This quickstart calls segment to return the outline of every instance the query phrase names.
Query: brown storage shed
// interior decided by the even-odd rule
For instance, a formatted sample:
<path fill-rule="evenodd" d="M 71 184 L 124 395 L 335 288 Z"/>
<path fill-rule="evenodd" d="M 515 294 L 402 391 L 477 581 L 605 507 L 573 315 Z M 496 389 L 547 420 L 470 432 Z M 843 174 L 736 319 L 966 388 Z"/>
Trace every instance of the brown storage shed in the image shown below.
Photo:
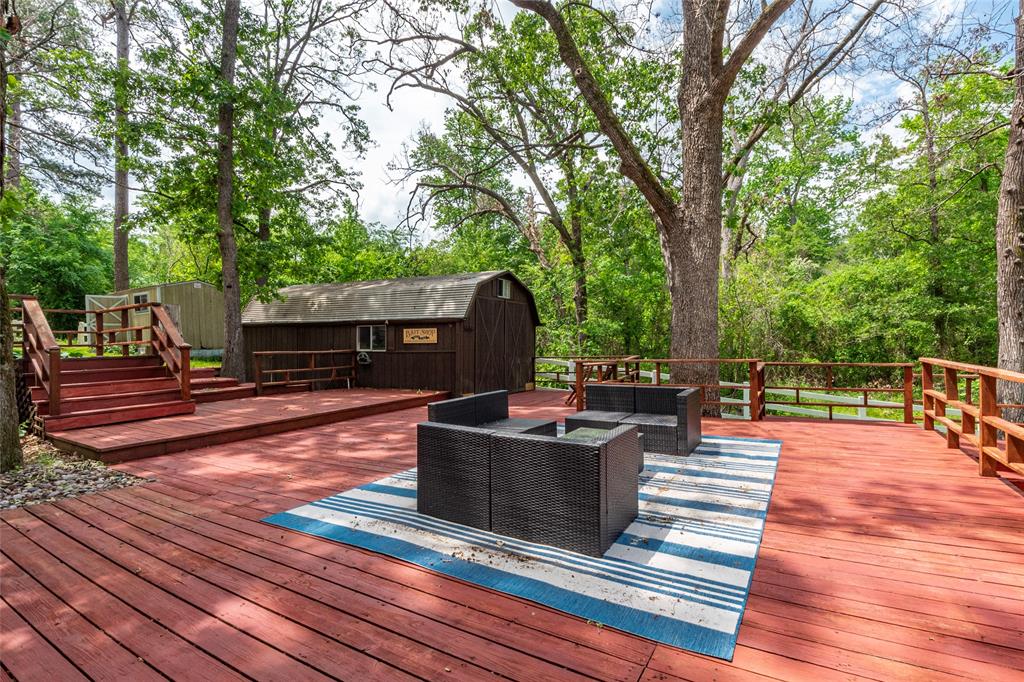
<path fill-rule="evenodd" d="M 269 302 L 252 301 L 244 310 L 242 319 L 250 379 L 253 375 L 252 352 L 275 351 L 356 349 L 363 356 L 355 374 L 357 385 L 367 387 L 446 390 L 458 395 L 503 389 L 514 392 L 532 388 L 536 328 L 540 322 L 532 293 L 510 271 L 491 272 L 286 287 L 278 291 L 278 298 Z M 274 367 L 287 367 L 289 358 L 275 358 Z"/>

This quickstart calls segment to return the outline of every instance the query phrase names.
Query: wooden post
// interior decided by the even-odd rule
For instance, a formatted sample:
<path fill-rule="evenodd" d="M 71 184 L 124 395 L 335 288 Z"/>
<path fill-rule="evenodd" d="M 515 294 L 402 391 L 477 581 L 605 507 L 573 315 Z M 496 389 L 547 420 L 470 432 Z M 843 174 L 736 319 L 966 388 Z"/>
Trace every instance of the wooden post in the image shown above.
<path fill-rule="evenodd" d="M 928 392 L 934 390 L 934 381 L 933 368 L 931 364 L 927 362 L 921 361 L 922 388 L 923 398 L 923 428 L 926 430 L 934 430 L 934 420 L 933 416 L 935 407 L 935 400 Z"/>
<path fill-rule="evenodd" d="M 191 399 L 190 394 L 191 389 L 190 384 L 190 345 L 186 344 L 179 347 L 180 359 L 180 379 L 182 400 L 187 401 Z"/>
<path fill-rule="evenodd" d="M 60 415 L 61 411 L 60 401 L 61 395 L 61 361 L 60 350 L 57 348 L 52 348 L 48 350 L 48 372 L 49 376 L 48 397 L 48 403 L 49 415 L 54 416 Z"/>
<path fill-rule="evenodd" d="M 96 325 L 95 334 L 96 338 L 95 345 L 95 355 L 100 357 L 104 355 L 104 338 L 103 329 L 104 325 L 103 318 L 104 317 L 102 311 L 98 311 L 95 313 L 96 317 Z"/>
<path fill-rule="evenodd" d="M 943 415 L 947 416 L 946 405 L 951 401 L 959 401 L 959 395 L 957 370 L 947 367 L 944 368 L 944 392 L 945 400 L 941 402 L 941 410 Z M 959 448 L 959 435 L 951 429 L 947 427 L 946 439 L 948 448 L 953 449 Z M 939 414 L 939 405 L 936 408 L 936 414 Z"/>
<path fill-rule="evenodd" d="M 130 326 L 129 321 L 129 311 L 125 309 L 121 311 L 121 328 L 125 329 Z M 130 353 L 130 348 L 127 344 L 121 347 L 123 356 L 127 357 Z M 130 337 L 130 332 L 124 332 L 124 338 L 127 343 Z"/>
<path fill-rule="evenodd" d="M 749 413 L 751 421 L 759 421 L 761 417 L 760 404 L 760 378 L 758 370 L 758 363 L 756 360 L 749 363 Z"/>
<path fill-rule="evenodd" d="M 578 412 L 585 409 L 584 373 L 584 364 L 582 360 L 575 360 L 575 385 L 576 407 Z"/>
<path fill-rule="evenodd" d="M 909 424 L 914 424 L 913 398 L 914 378 L 913 367 L 909 365 L 903 368 L 903 397 L 904 423 Z"/>
<path fill-rule="evenodd" d="M 997 428 L 988 422 L 988 418 L 1001 416 L 997 401 L 997 381 L 995 377 L 983 373 L 980 377 L 980 388 L 979 415 L 981 425 L 979 443 L 979 475 L 989 477 L 997 476 L 996 465 L 987 454 L 985 449 L 997 447 Z"/>
<path fill-rule="evenodd" d="M 257 353 L 253 353 L 253 359 L 254 375 L 255 391 L 257 396 L 261 396 L 263 393 L 262 378 L 263 375 L 262 370 L 262 356 Z"/>
<path fill-rule="evenodd" d="M 657 386 L 661 384 L 661 370 L 662 366 L 660 362 L 655 362 L 655 371 L 654 382 Z"/>

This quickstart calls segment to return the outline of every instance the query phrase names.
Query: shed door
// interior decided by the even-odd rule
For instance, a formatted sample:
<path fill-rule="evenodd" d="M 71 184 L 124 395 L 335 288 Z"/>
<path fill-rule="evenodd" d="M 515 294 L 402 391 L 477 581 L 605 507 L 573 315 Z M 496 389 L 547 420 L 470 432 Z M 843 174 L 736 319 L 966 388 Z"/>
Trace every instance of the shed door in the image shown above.
<path fill-rule="evenodd" d="M 475 346 L 476 364 L 474 392 L 479 393 L 507 388 L 506 319 L 506 307 L 503 301 L 478 297 L 474 304 L 476 321 L 475 328 Z"/>
<path fill-rule="evenodd" d="M 504 307 L 505 331 L 505 387 L 510 391 L 520 391 L 525 389 L 525 384 L 533 380 L 530 375 L 532 370 L 532 347 L 528 343 L 527 334 L 532 332 L 533 326 L 528 306 L 517 303 L 506 303 Z"/>

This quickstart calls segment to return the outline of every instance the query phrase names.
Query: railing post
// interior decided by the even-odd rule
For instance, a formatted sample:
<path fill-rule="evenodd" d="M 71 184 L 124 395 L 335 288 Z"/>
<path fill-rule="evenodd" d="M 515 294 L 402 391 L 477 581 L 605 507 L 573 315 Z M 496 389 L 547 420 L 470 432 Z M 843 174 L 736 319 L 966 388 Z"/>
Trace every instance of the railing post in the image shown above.
<path fill-rule="evenodd" d="M 921 359 L 921 367 L 923 403 L 923 429 L 934 431 L 934 423 L 935 399 L 928 393 L 934 390 L 934 379 L 932 364 Z"/>
<path fill-rule="evenodd" d="M 981 374 L 979 378 L 980 387 L 979 414 L 980 428 L 979 449 L 979 476 L 992 477 L 997 476 L 995 464 L 986 452 L 986 448 L 995 448 L 997 444 L 997 428 L 988 422 L 988 418 L 1001 416 L 997 401 L 997 381 L 995 377 L 987 374 Z"/>
<path fill-rule="evenodd" d="M 121 328 L 126 329 L 130 326 L 129 321 L 129 311 L 125 309 L 121 311 Z M 127 344 L 121 347 L 122 351 L 122 356 L 127 357 L 130 353 L 130 348 Z M 123 332 L 125 342 L 127 343 L 130 339 L 130 332 Z"/>
<path fill-rule="evenodd" d="M 95 355 L 101 358 L 104 354 L 104 345 L 103 332 L 104 324 L 102 311 L 95 311 L 96 323 L 95 335 L 96 339 L 95 344 Z"/>
<path fill-rule="evenodd" d="M 749 362 L 748 372 L 749 378 L 749 404 L 748 402 L 750 421 L 758 421 L 761 419 L 760 408 L 760 401 L 759 397 L 761 393 L 759 384 L 760 380 L 758 369 L 758 361 L 754 360 Z"/>
<path fill-rule="evenodd" d="M 259 396 L 263 394 L 262 378 L 262 356 L 255 352 L 253 355 L 254 379 L 256 396 Z"/>
<path fill-rule="evenodd" d="M 959 391 L 957 370 L 950 367 L 943 367 L 944 379 L 944 390 L 945 400 L 942 401 L 941 410 L 943 416 L 948 416 L 946 409 L 946 405 L 952 401 L 959 401 Z M 946 439 L 948 448 L 953 449 L 959 448 L 960 442 L 959 434 L 948 428 L 947 429 Z M 938 416 L 940 409 L 938 405 L 935 412 Z"/>
<path fill-rule="evenodd" d="M 52 348 L 48 350 L 48 372 L 49 376 L 48 395 L 48 413 L 52 416 L 58 416 L 61 412 L 60 400 L 61 396 L 61 361 L 60 350 L 56 348 Z"/>
<path fill-rule="evenodd" d="M 654 382 L 657 386 L 661 384 L 661 368 L 662 366 L 660 362 L 655 362 L 655 371 Z"/>
<path fill-rule="evenodd" d="M 913 401 L 914 375 L 912 366 L 908 365 L 903 368 L 903 404 L 904 418 L 903 420 L 905 424 L 914 424 Z"/>
<path fill-rule="evenodd" d="M 575 360 L 575 394 L 577 411 L 585 410 L 584 372 L 584 364 L 582 360 Z"/>
<path fill-rule="evenodd" d="M 187 401 L 191 399 L 190 394 L 191 390 L 190 383 L 190 345 L 185 344 L 179 347 L 180 358 L 179 363 L 181 392 L 182 400 Z"/>

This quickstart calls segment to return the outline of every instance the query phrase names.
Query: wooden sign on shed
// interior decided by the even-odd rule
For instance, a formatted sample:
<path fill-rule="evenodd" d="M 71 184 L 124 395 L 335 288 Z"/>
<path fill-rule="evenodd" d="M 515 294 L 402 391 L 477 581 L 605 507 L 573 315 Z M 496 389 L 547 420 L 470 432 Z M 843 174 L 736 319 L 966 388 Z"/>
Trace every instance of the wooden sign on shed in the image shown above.
<path fill-rule="evenodd" d="M 403 331 L 403 342 L 406 344 L 438 344 L 438 331 L 436 327 L 434 328 L 405 328 Z"/>

